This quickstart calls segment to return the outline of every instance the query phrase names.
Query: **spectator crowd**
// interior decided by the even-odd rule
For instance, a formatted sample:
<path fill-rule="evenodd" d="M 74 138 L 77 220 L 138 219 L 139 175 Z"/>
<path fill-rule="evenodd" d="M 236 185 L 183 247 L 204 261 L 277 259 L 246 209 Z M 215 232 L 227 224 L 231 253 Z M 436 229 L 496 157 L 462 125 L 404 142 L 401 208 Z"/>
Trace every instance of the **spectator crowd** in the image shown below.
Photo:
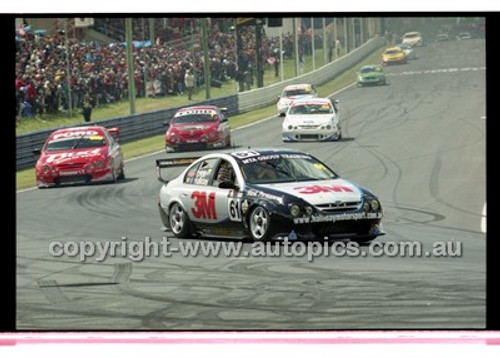
<path fill-rule="evenodd" d="M 93 108 L 128 98 L 128 71 L 126 57 L 126 45 L 122 42 L 113 43 L 83 42 L 69 36 L 67 46 L 65 34 L 57 31 L 50 35 L 39 36 L 29 31 L 18 32 L 16 39 L 16 89 L 16 114 L 22 117 L 31 117 L 43 114 L 52 114 L 69 109 L 70 102 L 73 109 L 82 109 L 84 102 L 90 100 Z M 198 23 L 192 19 L 179 19 L 169 24 L 168 31 L 160 24 L 154 28 L 164 36 L 148 46 L 133 47 L 134 79 L 137 97 L 160 97 L 183 94 L 185 90 L 184 76 L 188 70 L 194 74 L 195 88 L 204 85 L 204 70 L 201 31 Z M 215 83 L 221 84 L 231 79 L 237 80 L 245 75 L 248 86 L 252 86 L 256 68 L 255 31 L 254 26 L 242 27 L 240 32 L 243 46 L 241 50 L 240 69 L 238 67 L 236 49 L 236 36 L 233 25 L 234 19 L 212 19 L 210 24 L 208 42 L 211 77 Z M 263 66 L 276 63 L 279 53 L 279 38 L 266 37 L 263 33 L 261 53 Z M 101 23 L 101 29 L 109 29 L 110 35 L 122 34 L 124 19 L 109 19 Z M 289 34 L 283 37 L 283 48 L 285 57 L 292 57 L 293 49 L 293 36 Z M 145 22 L 134 21 L 134 40 L 143 39 L 144 28 L 139 27 Z"/>

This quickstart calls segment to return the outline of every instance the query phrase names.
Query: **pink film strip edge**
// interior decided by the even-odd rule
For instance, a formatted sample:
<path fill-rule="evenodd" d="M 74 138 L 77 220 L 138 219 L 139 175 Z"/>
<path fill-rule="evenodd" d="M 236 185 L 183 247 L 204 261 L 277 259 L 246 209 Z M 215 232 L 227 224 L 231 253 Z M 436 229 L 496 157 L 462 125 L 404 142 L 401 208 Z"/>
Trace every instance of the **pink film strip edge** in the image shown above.
<path fill-rule="evenodd" d="M 0 346 L 6 346 L 22 344 L 174 344 L 320 344 L 471 344 L 500 345 L 500 332 L 494 331 L 348 331 L 329 332 L 325 331 L 311 332 L 286 332 L 262 331 L 260 332 L 139 332 L 135 333 L 127 332 L 69 332 L 65 333 L 47 332 L 6 333 L 0 334 Z"/>

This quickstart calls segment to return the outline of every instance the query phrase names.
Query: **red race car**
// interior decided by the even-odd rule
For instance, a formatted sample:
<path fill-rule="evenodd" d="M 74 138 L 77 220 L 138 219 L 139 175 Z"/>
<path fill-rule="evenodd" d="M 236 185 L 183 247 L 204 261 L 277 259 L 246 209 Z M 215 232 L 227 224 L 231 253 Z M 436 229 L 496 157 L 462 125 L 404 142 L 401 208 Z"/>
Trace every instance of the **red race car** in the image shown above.
<path fill-rule="evenodd" d="M 209 105 L 204 106 L 198 106 L 183 108 L 179 109 L 171 120 L 166 126 L 168 127 L 165 137 L 166 151 L 171 152 L 178 150 L 185 149 L 198 150 L 212 148 L 223 148 L 231 145 L 231 134 L 227 116 L 227 109 Z"/>
<path fill-rule="evenodd" d="M 41 149 L 35 150 L 34 153 L 40 155 L 35 167 L 37 187 L 42 188 L 64 184 L 70 184 L 120 180 L 125 178 L 124 169 L 124 160 L 121 148 L 117 141 L 119 133 L 118 128 L 111 128 L 107 129 L 101 126 L 87 126 L 61 129 L 57 130 L 50 135 Z"/>

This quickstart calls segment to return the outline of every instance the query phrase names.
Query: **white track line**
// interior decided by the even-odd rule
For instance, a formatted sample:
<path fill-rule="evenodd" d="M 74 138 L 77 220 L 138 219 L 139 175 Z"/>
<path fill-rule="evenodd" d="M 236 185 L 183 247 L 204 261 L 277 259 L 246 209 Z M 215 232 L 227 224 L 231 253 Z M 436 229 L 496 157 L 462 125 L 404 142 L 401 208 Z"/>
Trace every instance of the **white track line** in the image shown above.
<path fill-rule="evenodd" d="M 487 229 L 486 222 L 486 203 L 485 203 L 483 208 L 481 220 L 481 232 L 486 233 L 486 227 Z"/>
<path fill-rule="evenodd" d="M 268 117 L 239 127 L 232 130 L 232 132 L 248 128 L 259 124 L 274 118 L 277 116 L 275 115 Z M 141 159 L 156 155 L 164 152 L 164 150 L 160 150 L 162 151 L 158 151 L 140 156 L 132 158 L 125 160 L 125 164 L 126 163 Z M 347 86 L 327 96 L 329 98 L 355 85 L 355 81 Z M 27 192 L 38 188 L 36 186 L 30 188 L 18 190 L 17 189 L 16 194 L 21 193 Z"/>

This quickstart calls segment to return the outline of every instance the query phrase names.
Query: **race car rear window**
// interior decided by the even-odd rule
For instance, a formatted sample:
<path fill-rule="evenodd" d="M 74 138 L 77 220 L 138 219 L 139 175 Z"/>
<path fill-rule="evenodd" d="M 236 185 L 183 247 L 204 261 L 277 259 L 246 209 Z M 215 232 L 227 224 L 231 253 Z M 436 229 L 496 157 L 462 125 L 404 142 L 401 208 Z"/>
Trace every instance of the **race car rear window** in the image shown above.
<path fill-rule="evenodd" d="M 53 140 L 48 142 L 46 148 L 45 146 L 45 151 L 55 151 L 76 149 L 85 148 L 93 148 L 102 147 L 106 145 L 106 141 L 105 137 L 98 135 L 92 135 L 94 136 L 73 137 Z"/>

